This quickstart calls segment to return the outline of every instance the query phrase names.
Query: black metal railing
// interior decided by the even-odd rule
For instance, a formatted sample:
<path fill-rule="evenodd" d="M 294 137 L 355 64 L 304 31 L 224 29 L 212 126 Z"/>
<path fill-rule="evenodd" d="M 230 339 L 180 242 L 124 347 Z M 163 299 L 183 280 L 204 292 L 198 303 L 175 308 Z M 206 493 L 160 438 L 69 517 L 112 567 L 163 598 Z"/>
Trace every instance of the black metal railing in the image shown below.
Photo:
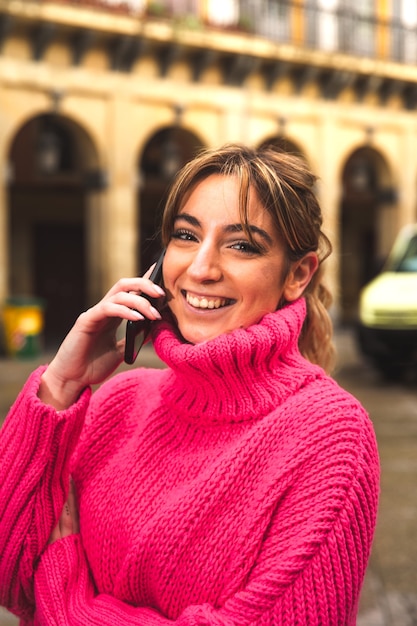
<path fill-rule="evenodd" d="M 326 9 L 320 6 L 319 0 L 220 0 L 212 0 L 204 4 L 197 0 L 57 0 L 57 2 L 98 8 L 141 17 L 149 16 L 182 19 L 187 23 L 187 18 L 194 18 L 190 23 L 197 27 L 214 27 L 252 33 L 278 43 L 287 43 L 330 52 L 341 52 L 358 56 L 379 57 L 404 63 L 417 64 L 417 24 L 408 24 L 397 16 L 384 20 L 378 17 L 369 7 L 370 3 L 362 2 L 353 3 L 346 0 L 335 0 L 333 9 Z"/>

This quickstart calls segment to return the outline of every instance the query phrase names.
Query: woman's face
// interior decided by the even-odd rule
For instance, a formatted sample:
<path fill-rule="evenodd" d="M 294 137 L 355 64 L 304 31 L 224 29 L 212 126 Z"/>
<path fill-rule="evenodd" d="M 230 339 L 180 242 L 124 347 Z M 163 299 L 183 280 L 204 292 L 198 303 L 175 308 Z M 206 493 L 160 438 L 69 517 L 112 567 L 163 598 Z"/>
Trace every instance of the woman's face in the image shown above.
<path fill-rule="evenodd" d="M 283 246 L 269 214 L 262 206 L 255 192 L 251 188 L 248 220 L 253 238 L 260 247 L 260 251 L 253 247 L 241 228 L 239 212 L 239 186 L 237 177 L 214 174 L 197 184 L 175 219 L 174 227 L 163 264 L 164 285 L 168 298 L 168 305 L 175 317 L 180 331 L 185 340 L 191 343 L 203 342 L 238 328 L 245 328 L 259 321 L 265 314 L 276 310 L 281 298 L 292 301 L 303 292 L 292 287 L 296 279 L 292 268 L 285 280 L 286 263 Z"/>

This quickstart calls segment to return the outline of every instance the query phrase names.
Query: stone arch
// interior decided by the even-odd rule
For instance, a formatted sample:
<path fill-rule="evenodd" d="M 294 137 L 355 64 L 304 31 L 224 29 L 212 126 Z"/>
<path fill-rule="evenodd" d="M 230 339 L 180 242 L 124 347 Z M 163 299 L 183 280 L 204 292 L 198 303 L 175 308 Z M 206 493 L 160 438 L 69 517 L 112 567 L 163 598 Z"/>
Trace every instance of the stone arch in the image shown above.
<path fill-rule="evenodd" d="M 382 153 L 370 145 L 365 145 L 356 148 L 346 157 L 341 174 L 342 194 L 340 212 L 340 300 L 342 321 L 350 323 L 356 320 L 359 296 L 361 288 L 374 277 L 380 268 L 392 244 L 396 229 L 397 213 L 396 208 L 397 196 L 390 167 Z"/>
<path fill-rule="evenodd" d="M 304 151 L 298 143 L 285 135 L 275 135 L 263 140 L 259 145 L 259 147 L 272 146 L 301 157 L 306 161 L 308 160 Z"/>
<path fill-rule="evenodd" d="M 54 113 L 48 112 L 34 115 L 23 122 L 11 139 L 8 153 L 9 173 L 7 189 L 7 198 L 9 231 L 8 290 L 11 296 L 23 295 L 41 297 L 45 303 L 45 348 L 51 349 L 57 346 L 82 310 L 88 306 L 91 269 L 88 251 L 93 226 L 91 222 L 90 211 L 95 192 L 106 185 L 99 166 L 97 151 L 89 135 L 84 128 L 68 117 Z"/>
<path fill-rule="evenodd" d="M 138 273 L 143 273 L 157 257 L 160 246 L 159 230 L 162 211 L 169 187 L 175 175 L 183 165 L 194 157 L 204 146 L 202 140 L 193 132 L 177 125 L 161 127 L 146 141 L 139 160 L 139 180 L 138 199 L 140 232 L 138 256 Z"/>

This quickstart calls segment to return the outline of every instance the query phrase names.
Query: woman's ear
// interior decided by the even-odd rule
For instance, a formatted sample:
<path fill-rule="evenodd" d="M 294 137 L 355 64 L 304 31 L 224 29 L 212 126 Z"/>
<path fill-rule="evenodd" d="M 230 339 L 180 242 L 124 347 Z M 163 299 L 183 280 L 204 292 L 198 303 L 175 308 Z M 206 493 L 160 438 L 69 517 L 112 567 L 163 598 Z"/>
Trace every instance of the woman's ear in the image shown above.
<path fill-rule="evenodd" d="M 287 302 L 294 301 L 302 295 L 310 282 L 319 265 L 317 254 L 314 252 L 309 252 L 301 259 L 293 263 L 284 285 L 283 296 Z"/>

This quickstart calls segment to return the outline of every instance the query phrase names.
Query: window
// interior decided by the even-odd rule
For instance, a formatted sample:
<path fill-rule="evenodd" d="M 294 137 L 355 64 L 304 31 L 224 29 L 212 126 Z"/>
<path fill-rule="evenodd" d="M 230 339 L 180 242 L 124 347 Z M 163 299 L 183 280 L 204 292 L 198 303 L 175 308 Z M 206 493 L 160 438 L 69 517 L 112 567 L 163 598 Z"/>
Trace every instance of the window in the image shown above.
<path fill-rule="evenodd" d="M 363 55 L 372 56 L 375 54 L 375 25 L 374 2 L 373 0 L 362 0 L 362 1 L 356 9 L 356 16 L 353 42 L 354 40 L 354 49 L 353 51 Z"/>
<path fill-rule="evenodd" d="M 417 59 L 417 4 L 415 0 L 395 0 L 393 3 L 392 42 L 392 55 L 394 59 L 408 63 L 416 63 Z"/>
<path fill-rule="evenodd" d="M 407 247 L 405 252 L 400 260 L 396 266 L 393 267 L 394 271 L 403 272 L 417 272 L 417 237 L 415 236 L 410 239 Z"/>
<path fill-rule="evenodd" d="M 120 0 L 104 0 L 104 3 L 110 6 L 118 7 L 119 6 L 125 6 L 127 10 L 133 13 L 138 13 L 142 12 L 145 8 L 146 4 L 146 0 L 126 0 L 123 2 Z"/>
<path fill-rule="evenodd" d="M 291 9 L 291 0 L 241 0 L 239 20 L 241 24 L 248 24 L 256 34 L 275 41 L 283 41 L 288 42 L 291 38 L 291 25 L 290 21 Z"/>
<path fill-rule="evenodd" d="M 290 9 L 289 1 L 281 0 L 263 2 L 261 6 L 258 6 L 258 13 L 257 31 L 261 35 L 272 40 L 285 42 L 291 40 Z"/>
<path fill-rule="evenodd" d="M 214 25 L 226 26 L 237 25 L 239 18 L 239 9 L 237 0 L 208 0 L 207 5 L 207 18 L 209 22 Z"/>
<path fill-rule="evenodd" d="M 199 13 L 198 0 L 168 0 L 167 4 L 169 9 L 171 10 L 174 15 L 198 15 Z"/>
<path fill-rule="evenodd" d="M 307 42 L 310 46 L 319 48 L 323 50 L 332 51 L 337 50 L 339 46 L 339 17 L 338 13 L 339 7 L 339 0 L 316 0 L 307 4 L 306 9 Z"/>

